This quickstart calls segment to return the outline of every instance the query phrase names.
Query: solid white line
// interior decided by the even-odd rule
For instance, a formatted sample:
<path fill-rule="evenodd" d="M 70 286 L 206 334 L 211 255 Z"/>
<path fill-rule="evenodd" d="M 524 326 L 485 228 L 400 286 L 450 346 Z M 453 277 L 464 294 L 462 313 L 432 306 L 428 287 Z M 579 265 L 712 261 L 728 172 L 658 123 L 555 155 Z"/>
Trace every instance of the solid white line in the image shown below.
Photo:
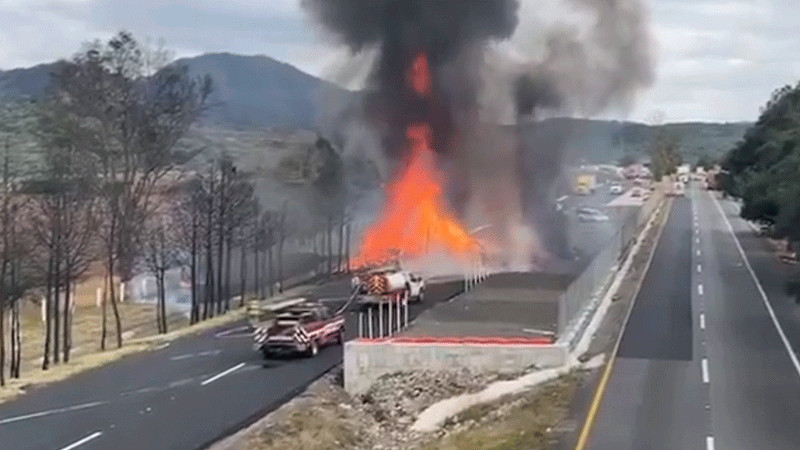
<path fill-rule="evenodd" d="M 222 372 L 202 382 L 201 385 L 204 386 L 237 370 L 244 366 L 246 364 L 243 362 Z"/>
<path fill-rule="evenodd" d="M 102 405 L 107 402 L 93 402 L 62 408 L 55 409 L 24 415 L 0 419 L 0 425 L 31 419 L 50 415 L 86 409 Z"/>
<path fill-rule="evenodd" d="M 704 330 L 705 328 L 705 317 L 704 313 L 701 313 L 700 316 L 700 326 L 701 330 Z"/>
<path fill-rule="evenodd" d="M 87 436 L 82 439 L 71 444 L 59 450 L 71 450 L 76 448 L 84 444 L 101 436 L 104 433 L 97 431 Z"/>
<path fill-rule="evenodd" d="M 704 291 L 702 283 L 698 285 L 698 294 L 702 296 L 703 294 L 704 296 Z"/>
<path fill-rule="evenodd" d="M 736 235 L 730 222 L 724 212 L 716 197 L 711 196 L 716 205 L 718 210 L 726 223 L 729 231 L 733 237 L 737 248 L 749 273 L 754 281 L 762 299 L 790 358 L 799 376 L 800 376 L 800 363 L 785 334 L 777 318 L 765 292 L 752 267 Z"/>
<path fill-rule="evenodd" d="M 702 377 L 703 383 L 708 384 L 709 382 L 708 361 L 706 358 L 703 358 L 701 362 L 702 373 Z"/>
<path fill-rule="evenodd" d="M 715 449 L 714 444 L 714 437 L 712 436 L 707 436 L 706 439 L 706 450 L 713 450 Z"/>
<path fill-rule="evenodd" d="M 700 273 L 702 272 L 702 267 L 699 263 L 697 266 L 697 272 Z"/>

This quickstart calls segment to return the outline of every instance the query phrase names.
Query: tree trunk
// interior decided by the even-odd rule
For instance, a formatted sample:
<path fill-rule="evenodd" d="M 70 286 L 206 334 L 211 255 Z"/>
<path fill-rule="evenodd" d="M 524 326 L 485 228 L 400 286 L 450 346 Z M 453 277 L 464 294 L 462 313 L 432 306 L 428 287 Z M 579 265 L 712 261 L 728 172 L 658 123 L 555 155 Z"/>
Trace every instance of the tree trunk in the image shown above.
<path fill-rule="evenodd" d="M 166 308 L 165 275 L 165 269 L 162 268 L 159 275 L 161 280 L 161 294 L 160 301 L 161 309 L 162 329 L 164 334 L 168 333 L 168 323 L 167 319 Z"/>
<path fill-rule="evenodd" d="M 225 272 L 224 295 L 224 309 L 227 313 L 230 309 L 230 289 L 231 267 L 231 238 L 230 236 L 231 230 L 228 230 L 228 238 L 226 239 L 225 252 Z"/>
<path fill-rule="evenodd" d="M 16 346 L 15 369 L 14 378 L 19 379 L 20 378 L 21 362 L 21 332 L 20 313 L 20 309 L 19 300 L 17 300 L 14 305 L 13 314 L 13 321 L 15 330 L 16 338 Z"/>
<path fill-rule="evenodd" d="M 109 290 L 108 290 L 113 313 L 114 315 L 116 327 L 117 347 L 122 348 L 121 323 L 115 295 L 114 278 L 114 262 L 113 255 L 109 254 L 108 268 L 109 282 Z"/>
<path fill-rule="evenodd" d="M 255 295 L 260 298 L 263 298 L 261 287 L 261 281 L 260 262 L 260 252 L 258 248 L 258 243 L 256 242 L 254 246 L 254 281 Z"/>
<path fill-rule="evenodd" d="M 195 217 L 193 214 L 192 221 L 191 250 L 190 274 L 191 282 L 191 300 L 190 325 L 199 322 L 199 309 L 197 301 L 197 241 L 197 226 Z"/>
<path fill-rule="evenodd" d="M 161 280 L 157 270 L 153 272 L 156 283 L 156 288 L 157 288 L 155 308 L 156 315 L 157 333 L 159 334 L 163 334 L 163 324 L 161 316 L 161 309 L 160 305 L 161 301 L 161 293 L 162 289 Z"/>
<path fill-rule="evenodd" d="M 111 224 L 107 253 L 107 266 L 109 287 L 108 292 L 115 320 L 117 343 L 118 348 L 122 348 L 122 340 L 121 323 L 115 295 L 114 280 L 114 251 L 116 244 L 116 230 L 118 217 L 116 211 L 112 211 Z"/>
<path fill-rule="evenodd" d="M 345 256 L 346 272 L 350 274 L 350 251 L 351 223 L 348 222 L 346 226 L 346 235 L 345 252 L 346 252 Z"/>
<path fill-rule="evenodd" d="M 54 308 L 53 322 L 54 327 L 53 332 L 53 363 L 58 365 L 59 361 L 60 321 L 61 265 L 62 252 L 61 249 L 61 232 L 60 225 L 61 217 L 60 198 L 59 201 L 59 208 L 57 213 L 56 224 L 55 249 L 54 276 L 54 280 L 53 284 L 54 290 L 53 300 Z"/>
<path fill-rule="evenodd" d="M 284 275 L 283 258 L 284 245 L 286 236 L 286 225 L 287 203 L 284 201 L 282 208 L 280 220 L 280 230 L 278 248 L 278 273 L 279 283 L 278 287 L 279 293 L 283 292 Z"/>
<path fill-rule="evenodd" d="M 339 273 L 342 269 L 343 246 L 344 234 L 344 213 L 342 212 L 339 223 L 338 244 L 337 261 L 336 272 Z"/>
<path fill-rule="evenodd" d="M 15 378 L 17 363 L 16 364 L 17 346 L 18 345 L 17 338 L 17 302 L 15 301 L 10 311 L 11 315 L 11 325 L 10 336 L 11 340 L 10 353 L 9 378 Z"/>
<path fill-rule="evenodd" d="M 214 280 L 212 254 L 212 250 L 210 246 L 207 246 L 206 263 L 206 289 L 204 303 L 203 319 L 205 320 L 214 316 L 214 310 L 213 306 L 214 300 Z"/>
<path fill-rule="evenodd" d="M 224 300 L 223 271 L 224 253 L 225 231 L 224 227 L 225 223 L 225 210 L 227 207 L 224 196 L 225 192 L 225 172 L 221 171 L 219 192 L 220 192 L 219 212 L 218 231 L 217 254 L 217 292 L 216 313 L 221 314 Z"/>
<path fill-rule="evenodd" d="M 268 258 L 267 265 L 268 263 L 268 273 L 269 293 L 270 297 L 274 296 L 274 284 L 275 284 L 273 268 L 273 246 L 271 245 L 268 249 L 266 253 Z"/>
<path fill-rule="evenodd" d="M 48 262 L 48 269 L 46 279 L 46 295 L 43 300 L 45 303 L 45 337 L 43 361 L 42 366 L 42 370 L 48 370 L 49 366 L 50 339 L 51 337 L 51 306 L 52 282 L 53 260 L 52 253 Z"/>
<path fill-rule="evenodd" d="M 332 273 L 333 257 L 332 234 L 333 236 L 333 220 L 332 213 L 328 215 L 327 229 L 326 233 L 327 237 L 327 264 L 326 262 L 327 270 L 327 274 L 329 277 Z"/>
<path fill-rule="evenodd" d="M 240 251 L 241 252 L 240 267 L 240 307 L 244 306 L 245 302 L 246 288 L 246 281 L 247 263 L 246 265 L 247 256 L 246 245 L 242 244 Z"/>
<path fill-rule="evenodd" d="M 69 362 L 69 355 L 71 347 L 71 295 L 75 295 L 70 289 L 71 265 L 69 260 L 65 261 L 65 281 L 66 283 L 64 289 L 65 304 L 63 318 L 63 359 L 64 363 Z"/>
<path fill-rule="evenodd" d="M 107 328 L 107 303 L 108 281 L 108 274 L 107 272 L 104 280 L 104 284 L 102 292 L 101 307 L 102 305 L 101 312 L 102 317 L 101 324 L 101 350 L 105 350 L 106 346 Z"/>

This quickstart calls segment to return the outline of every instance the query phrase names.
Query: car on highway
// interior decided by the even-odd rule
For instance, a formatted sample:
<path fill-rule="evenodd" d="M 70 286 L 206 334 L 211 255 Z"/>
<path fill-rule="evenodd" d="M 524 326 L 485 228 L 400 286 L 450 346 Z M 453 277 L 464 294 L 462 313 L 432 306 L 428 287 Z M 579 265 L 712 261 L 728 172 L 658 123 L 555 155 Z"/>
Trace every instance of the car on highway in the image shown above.
<path fill-rule="evenodd" d="M 323 303 L 316 301 L 308 301 L 290 307 L 277 314 L 275 318 L 269 321 L 256 325 L 254 335 L 254 349 L 261 352 L 265 358 L 293 354 L 303 354 L 307 356 L 315 356 L 321 347 L 330 344 L 340 344 L 344 343 L 345 320 L 343 314 L 333 314 Z"/>
<path fill-rule="evenodd" d="M 609 217 L 600 211 L 596 209 L 587 207 L 581 207 L 576 210 L 578 219 L 582 222 L 604 222 L 609 220 Z"/>
<path fill-rule="evenodd" d="M 611 185 L 609 189 L 609 193 L 615 195 L 621 195 L 624 191 L 624 189 L 622 185 L 616 183 Z"/>

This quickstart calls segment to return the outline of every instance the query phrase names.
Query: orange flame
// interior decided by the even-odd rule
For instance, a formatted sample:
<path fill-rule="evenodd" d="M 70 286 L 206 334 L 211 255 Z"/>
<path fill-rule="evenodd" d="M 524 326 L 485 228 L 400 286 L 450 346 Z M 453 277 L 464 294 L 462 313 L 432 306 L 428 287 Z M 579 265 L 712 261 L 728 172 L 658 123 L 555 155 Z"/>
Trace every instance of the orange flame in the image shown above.
<path fill-rule="evenodd" d="M 387 202 L 379 219 L 367 232 L 355 262 L 355 266 L 372 265 L 388 261 L 400 254 L 407 256 L 419 256 L 440 247 L 452 253 L 463 255 L 476 252 L 479 246 L 446 209 L 433 164 L 433 152 L 430 144 L 431 138 L 431 130 L 429 124 L 411 125 L 406 132 L 411 149 L 411 158 L 409 164 L 397 180 L 389 186 Z"/>

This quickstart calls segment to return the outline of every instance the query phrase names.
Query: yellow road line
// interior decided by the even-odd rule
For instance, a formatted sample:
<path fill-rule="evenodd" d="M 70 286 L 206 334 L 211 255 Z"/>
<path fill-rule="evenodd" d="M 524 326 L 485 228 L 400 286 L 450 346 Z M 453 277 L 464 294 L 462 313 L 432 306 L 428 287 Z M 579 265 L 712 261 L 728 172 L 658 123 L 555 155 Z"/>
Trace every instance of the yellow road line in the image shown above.
<path fill-rule="evenodd" d="M 575 450 L 583 450 L 587 447 L 592 428 L 596 420 L 599 409 L 603 399 L 608 382 L 611 376 L 623 334 L 628 322 L 632 310 L 641 288 L 646 274 L 649 270 L 651 264 L 662 233 L 666 225 L 666 219 L 660 228 L 652 249 L 645 269 L 640 279 L 628 310 L 622 327 L 616 341 L 609 360 L 606 365 L 598 385 L 585 421 L 578 439 Z M 672 201 L 668 201 L 666 205 L 666 218 L 668 218 L 671 211 Z"/>

